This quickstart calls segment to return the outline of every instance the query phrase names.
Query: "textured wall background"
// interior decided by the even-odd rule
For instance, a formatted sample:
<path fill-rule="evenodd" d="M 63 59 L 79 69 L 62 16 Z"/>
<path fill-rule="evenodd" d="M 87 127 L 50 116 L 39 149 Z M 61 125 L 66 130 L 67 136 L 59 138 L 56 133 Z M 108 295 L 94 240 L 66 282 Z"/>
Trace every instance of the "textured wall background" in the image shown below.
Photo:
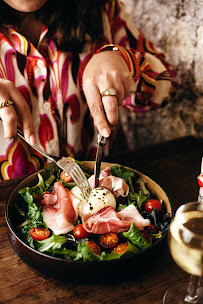
<path fill-rule="evenodd" d="M 167 60 L 171 62 L 176 68 L 178 81 L 180 86 L 172 103 L 163 108 L 143 114 L 134 114 L 130 113 L 121 116 L 122 125 L 129 134 L 129 144 L 132 149 L 141 147 L 146 145 L 184 136 L 193 135 L 203 137 L 203 0 L 124 0 L 128 5 L 128 10 L 132 13 L 135 24 L 142 30 L 146 37 L 150 39 L 159 50 L 163 51 L 166 55 Z"/>

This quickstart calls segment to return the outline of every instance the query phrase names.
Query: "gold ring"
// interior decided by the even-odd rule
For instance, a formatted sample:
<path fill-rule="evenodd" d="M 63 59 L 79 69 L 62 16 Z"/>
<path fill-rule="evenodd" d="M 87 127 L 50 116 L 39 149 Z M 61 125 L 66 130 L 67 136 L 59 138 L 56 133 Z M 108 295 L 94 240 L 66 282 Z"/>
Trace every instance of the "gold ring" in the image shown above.
<path fill-rule="evenodd" d="M 113 88 L 109 88 L 107 89 L 100 94 L 101 96 L 101 98 L 105 96 L 116 96 L 116 90 Z"/>
<path fill-rule="evenodd" d="M 0 108 L 7 106 L 9 106 L 13 104 L 13 101 L 9 100 L 6 100 L 0 104 Z"/>

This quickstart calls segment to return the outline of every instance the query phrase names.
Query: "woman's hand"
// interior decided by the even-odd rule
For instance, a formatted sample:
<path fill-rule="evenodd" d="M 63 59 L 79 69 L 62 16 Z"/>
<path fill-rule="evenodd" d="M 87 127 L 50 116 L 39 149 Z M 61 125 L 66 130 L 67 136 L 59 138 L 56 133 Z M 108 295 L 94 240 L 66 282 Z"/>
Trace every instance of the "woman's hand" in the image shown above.
<path fill-rule="evenodd" d="M 118 106 L 122 105 L 123 101 L 129 94 L 132 81 L 132 78 L 127 65 L 122 55 L 119 51 L 104 51 L 93 56 L 87 65 L 84 71 L 83 78 L 83 88 L 89 108 L 95 124 L 100 134 L 106 137 L 110 136 L 111 130 L 115 127 L 118 122 Z M 112 88 L 116 89 L 116 96 L 105 96 L 101 99 L 100 94 L 108 88 Z"/>
<path fill-rule="evenodd" d="M 0 104 L 6 100 L 10 100 L 13 101 L 13 105 L 6 106 L 0 108 L 0 117 L 3 121 L 4 133 L 4 137 L 7 139 L 11 139 L 16 136 L 17 130 L 17 125 L 22 129 L 25 137 L 27 141 L 34 145 L 35 140 L 34 131 L 30 110 L 25 100 L 21 94 L 11 81 L 2 79 L 0 79 Z"/>

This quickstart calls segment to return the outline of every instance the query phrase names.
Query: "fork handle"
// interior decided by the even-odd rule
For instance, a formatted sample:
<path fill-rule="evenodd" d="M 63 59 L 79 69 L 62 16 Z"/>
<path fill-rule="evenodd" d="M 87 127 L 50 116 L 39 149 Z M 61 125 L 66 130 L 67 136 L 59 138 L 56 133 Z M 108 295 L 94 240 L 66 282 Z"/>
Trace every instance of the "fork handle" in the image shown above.
<path fill-rule="evenodd" d="M 61 157 L 49 154 L 45 151 L 35 145 L 33 145 L 26 140 L 24 136 L 22 131 L 18 128 L 17 129 L 17 135 L 22 139 L 34 149 L 44 156 L 52 161 L 55 161 L 57 164 L 57 160 L 58 162 L 61 158 Z"/>

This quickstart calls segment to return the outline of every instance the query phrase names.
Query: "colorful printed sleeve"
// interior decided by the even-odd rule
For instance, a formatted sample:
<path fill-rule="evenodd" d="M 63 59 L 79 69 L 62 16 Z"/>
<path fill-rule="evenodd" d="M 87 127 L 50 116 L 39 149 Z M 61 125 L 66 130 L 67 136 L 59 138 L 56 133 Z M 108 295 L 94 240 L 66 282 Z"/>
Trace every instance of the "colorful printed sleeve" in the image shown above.
<path fill-rule="evenodd" d="M 101 48 L 100 51 L 107 49 L 120 50 L 128 66 L 134 81 L 131 90 L 131 95 L 124 102 L 123 106 L 134 112 L 144 112 L 150 109 L 158 107 L 170 101 L 172 93 L 176 85 L 174 69 L 165 59 L 165 57 L 163 53 L 157 51 L 153 45 L 143 34 L 140 29 L 138 29 L 132 19 L 132 16 L 126 12 L 126 8 L 124 2 L 113 0 L 106 6 L 106 16 L 103 17 L 104 31 L 105 37 L 109 44 Z"/>

